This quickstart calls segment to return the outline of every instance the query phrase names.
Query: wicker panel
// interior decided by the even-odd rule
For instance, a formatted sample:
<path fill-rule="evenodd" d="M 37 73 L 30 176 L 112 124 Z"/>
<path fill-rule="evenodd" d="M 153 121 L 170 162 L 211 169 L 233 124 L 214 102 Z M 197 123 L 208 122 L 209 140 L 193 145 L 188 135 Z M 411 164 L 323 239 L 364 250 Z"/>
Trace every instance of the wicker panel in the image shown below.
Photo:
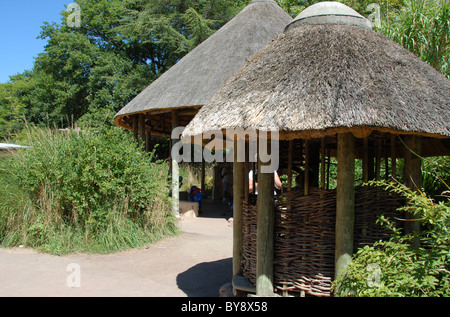
<path fill-rule="evenodd" d="M 336 215 L 336 190 L 324 190 L 313 187 L 308 196 L 303 196 L 301 192 L 292 191 L 278 197 L 276 211 L 274 261 L 274 283 L 279 290 L 303 291 L 307 294 L 315 296 L 330 296 L 330 289 L 334 274 L 335 219 Z M 396 209 L 401 206 L 402 201 L 397 195 L 375 187 L 357 187 L 355 194 L 355 226 L 354 230 L 355 250 L 359 247 L 388 237 L 389 233 L 379 225 L 375 224 L 377 218 L 382 214 L 386 216 L 398 216 Z M 249 204 L 243 204 L 243 219 L 244 241 L 242 262 L 243 274 L 247 279 L 255 284 L 256 278 L 256 206 Z"/>

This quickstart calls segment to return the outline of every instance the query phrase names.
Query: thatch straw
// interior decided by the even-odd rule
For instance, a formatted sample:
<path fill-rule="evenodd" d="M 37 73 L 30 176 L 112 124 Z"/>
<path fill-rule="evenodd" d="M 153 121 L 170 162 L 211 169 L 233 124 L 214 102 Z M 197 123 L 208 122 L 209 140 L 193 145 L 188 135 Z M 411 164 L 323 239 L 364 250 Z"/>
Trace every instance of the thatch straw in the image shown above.
<path fill-rule="evenodd" d="M 282 33 L 287 24 L 292 21 L 291 17 L 285 12 L 272 0 L 258 0 L 252 2 L 229 22 L 188 54 L 175 65 L 150 85 L 121 110 L 117 114 L 115 118 L 115 124 L 126 128 L 132 128 L 123 119 L 127 116 L 134 114 L 154 112 L 159 113 L 179 108 L 197 108 L 204 105 L 220 88 L 229 78 L 243 66 L 245 62 L 266 45 L 278 34 Z"/>
<path fill-rule="evenodd" d="M 358 137 L 367 136 L 374 130 L 395 133 L 411 133 L 436 137 L 450 137 L 450 81 L 410 52 L 386 37 L 367 28 L 350 25 L 314 24 L 303 24 L 289 30 L 275 39 L 251 59 L 200 111 L 187 127 L 183 135 L 187 137 L 221 129 L 237 128 L 280 131 L 280 139 L 315 138 L 351 130 Z"/>

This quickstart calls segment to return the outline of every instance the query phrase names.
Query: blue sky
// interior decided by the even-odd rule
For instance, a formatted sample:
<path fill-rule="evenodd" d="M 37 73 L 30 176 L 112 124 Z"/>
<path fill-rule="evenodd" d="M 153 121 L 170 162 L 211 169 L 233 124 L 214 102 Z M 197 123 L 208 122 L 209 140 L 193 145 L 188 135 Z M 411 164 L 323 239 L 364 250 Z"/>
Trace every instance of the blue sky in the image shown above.
<path fill-rule="evenodd" d="M 61 17 L 60 12 L 65 10 L 65 6 L 75 1 L 72 0 L 0 0 L 0 83 L 4 83 L 8 81 L 10 75 L 14 75 L 22 72 L 27 69 L 31 69 L 33 65 L 34 59 L 39 53 L 43 52 L 46 41 L 35 39 L 39 35 L 44 21 L 61 23 Z"/>

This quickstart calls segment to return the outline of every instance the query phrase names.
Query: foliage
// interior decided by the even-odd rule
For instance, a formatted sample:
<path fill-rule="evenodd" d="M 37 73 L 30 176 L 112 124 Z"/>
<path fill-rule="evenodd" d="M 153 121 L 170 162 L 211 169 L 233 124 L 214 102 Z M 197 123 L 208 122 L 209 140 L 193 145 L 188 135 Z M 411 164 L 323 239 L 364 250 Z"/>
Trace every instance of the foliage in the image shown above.
<path fill-rule="evenodd" d="M 392 18 L 392 23 L 382 23 L 381 31 L 392 39 L 400 44 L 421 58 L 450 79 L 450 1 L 446 0 L 405 0 L 404 5 L 399 11 L 397 15 Z"/>
<path fill-rule="evenodd" d="M 31 147 L 2 160 L 2 186 L 0 212 L 0 236 L 3 246 L 13 246 L 21 244 L 54 252 L 61 253 L 85 250 L 109 251 L 126 247 L 136 247 L 168 234 L 176 232 L 175 223 L 170 211 L 170 202 L 166 183 L 167 166 L 159 163 L 151 163 L 152 156 L 139 151 L 137 145 L 130 135 L 118 128 L 109 129 L 101 133 L 91 131 L 87 132 L 55 133 L 48 129 L 37 129 L 33 128 L 28 130 L 28 143 Z M 76 239 L 79 245 L 72 245 Z"/>
<path fill-rule="evenodd" d="M 343 296 L 450 296 L 450 250 L 449 246 L 450 226 L 450 201 L 436 203 L 431 200 L 423 193 L 416 193 L 402 185 L 394 183 L 378 182 L 371 182 L 372 185 L 381 185 L 404 196 L 408 203 L 398 211 L 413 213 L 419 219 L 422 229 L 420 233 L 409 235 L 402 235 L 401 229 L 394 226 L 391 220 L 381 217 L 379 221 L 392 230 L 392 238 L 388 241 L 380 241 L 370 246 L 366 246 L 358 251 L 344 274 L 334 282 L 333 287 L 337 294 Z M 417 240 L 421 242 L 418 247 L 413 243 Z"/>

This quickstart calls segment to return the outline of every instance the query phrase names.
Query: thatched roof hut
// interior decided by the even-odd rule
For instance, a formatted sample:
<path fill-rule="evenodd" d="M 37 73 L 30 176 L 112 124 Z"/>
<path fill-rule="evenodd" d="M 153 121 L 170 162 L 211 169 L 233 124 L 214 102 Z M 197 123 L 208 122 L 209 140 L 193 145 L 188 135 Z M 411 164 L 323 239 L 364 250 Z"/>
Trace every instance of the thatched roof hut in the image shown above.
<path fill-rule="evenodd" d="M 324 2 L 312 6 L 305 10 L 275 39 L 245 64 L 198 113 L 184 131 L 183 136 L 187 140 L 210 131 L 223 131 L 227 129 L 245 129 L 249 131 L 278 131 L 279 139 L 288 143 L 286 150 L 280 149 L 278 155 L 287 157 L 289 172 L 297 159 L 303 170 L 303 185 L 301 191 L 292 190 L 274 199 L 274 173 L 263 173 L 261 167 L 266 163 L 258 157 L 258 192 L 255 207 L 248 190 L 248 156 L 243 163 L 235 153 L 234 164 L 233 212 L 234 226 L 233 251 L 234 290 L 246 290 L 264 296 L 293 291 L 318 296 L 330 296 L 331 281 L 344 271 L 358 247 L 387 237 L 374 223 L 379 214 L 397 215 L 400 199 L 380 188 L 355 187 L 355 158 L 362 158 L 362 182 L 380 178 L 383 159 L 385 178 L 397 178 L 397 158 L 404 157 L 403 182 L 413 190 L 421 184 L 421 155 L 448 155 L 450 148 L 450 81 L 411 53 L 384 36 L 373 31 L 369 21 L 347 6 L 336 2 Z M 336 189 L 328 187 L 330 156 L 337 156 Z M 405 232 L 417 232 L 419 223 L 412 215 L 406 214 Z M 243 277 L 255 285 L 254 289 L 238 285 Z M 313 183 L 309 174 L 320 177 L 320 182 Z M 235 134 L 235 148 L 243 136 Z M 288 175 L 288 191 L 292 182 L 292 174 Z M 293 151 L 299 143 L 299 151 L 294 156 Z M 266 141 L 260 137 L 259 144 Z"/>
<path fill-rule="evenodd" d="M 287 28 L 285 33 L 279 36 L 250 60 L 212 99 L 197 115 L 185 131 L 184 136 L 201 134 L 207 131 L 238 127 L 262 130 L 279 130 L 281 139 L 311 138 L 349 131 L 357 135 L 369 135 L 373 130 L 386 131 L 393 133 L 413 133 L 425 136 L 450 137 L 450 82 L 433 68 L 393 41 L 367 27 L 343 24 L 314 24 L 311 17 L 304 18 L 301 13 Z"/>
<path fill-rule="evenodd" d="M 236 16 L 219 30 L 189 53 L 159 78 L 153 82 L 127 105 L 117 113 L 114 120 L 116 125 L 132 130 L 135 122 L 133 118 L 140 114 L 145 114 L 145 130 L 151 130 L 153 134 L 170 135 L 172 118 L 170 114 L 171 110 L 179 110 L 178 124 L 187 125 L 199 108 L 205 104 L 234 73 L 250 58 L 278 34 L 282 32 L 292 18 L 272 0 L 254 0 Z"/>

